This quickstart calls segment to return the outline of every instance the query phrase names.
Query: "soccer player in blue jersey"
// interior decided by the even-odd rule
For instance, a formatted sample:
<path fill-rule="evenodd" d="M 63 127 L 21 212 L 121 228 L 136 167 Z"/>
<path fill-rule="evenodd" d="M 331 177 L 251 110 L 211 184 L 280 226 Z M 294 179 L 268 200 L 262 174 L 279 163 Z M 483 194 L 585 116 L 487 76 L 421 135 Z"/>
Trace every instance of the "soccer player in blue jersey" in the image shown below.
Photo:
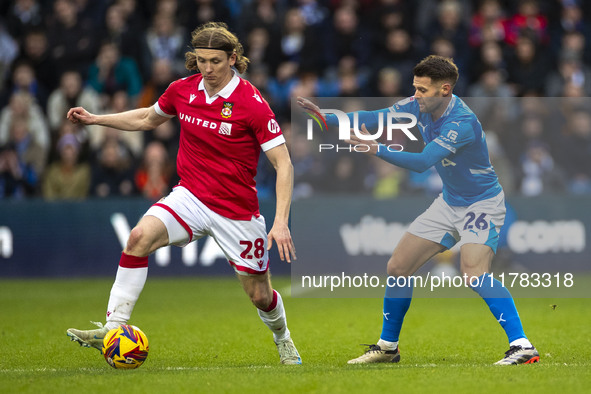
<path fill-rule="evenodd" d="M 391 151 L 374 141 L 363 140 L 353 134 L 348 142 L 352 144 L 363 144 L 371 147 L 370 153 L 390 163 L 413 171 L 422 172 L 434 165 L 443 181 L 443 192 L 425 212 L 415 219 L 396 247 L 387 265 L 387 275 L 395 277 L 411 275 L 435 255 L 462 241 L 460 270 L 469 279 L 466 284 L 482 297 L 508 336 L 510 350 L 495 364 L 502 365 L 535 363 L 539 361 L 539 353 L 526 337 L 512 296 L 502 284 L 488 274 L 497 246 L 500 229 L 504 222 L 506 209 L 504 194 L 490 161 L 483 129 L 475 114 L 452 92 L 459 75 L 457 67 L 450 58 L 432 55 L 422 60 L 413 70 L 415 94 L 383 110 L 358 112 L 363 134 L 377 126 L 379 113 L 410 113 L 416 116 L 425 145 L 421 153 Z M 358 358 L 350 360 L 349 364 L 397 362 L 401 359 L 398 344 L 402 324 L 411 302 L 413 290 L 412 281 L 405 287 L 388 287 L 384 299 L 382 332 L 379 341 Z M 307 99 L 298 98 L 298 104 L 305 109 L 320 112 L 318 107 Z M 338 125 L 337 116 L 330 114 L 325 118 L 328 124 Z"/>

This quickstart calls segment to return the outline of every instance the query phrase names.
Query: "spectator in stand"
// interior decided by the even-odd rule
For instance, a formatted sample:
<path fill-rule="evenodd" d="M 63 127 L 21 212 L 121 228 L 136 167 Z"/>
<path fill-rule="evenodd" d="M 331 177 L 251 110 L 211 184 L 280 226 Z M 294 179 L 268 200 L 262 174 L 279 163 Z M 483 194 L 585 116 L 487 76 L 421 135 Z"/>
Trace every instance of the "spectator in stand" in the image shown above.
<path fill-rule="evenodd" d="M 46 104 L 48 95 L 48 91 L 46 87 L 39 83 L 36 77 L 33 67 L 26 60 L 16 61 L 13 69 L 11 82 L 12 88 L 12 93 L 17 92 L 26 92 L 31 94 L 39 105 L 44 108 Z"/>
<path fill-rule="evenodd" d="M 133 161 L 127 150 L 123 148 L 119 142 L 113 138 L 106 139 L 101 148 L 97 153 L 97 157 L 92 167 L 92 175 L 91 194 L 98 197 L 103 198 L 118 196 L 129 196 L 135 193 Z"/>
<path fill-rule="evenodd" d="M 365 157 L 360 158 L 349 155 L 339 155 L 327 166 L 328 175 L 323 183 L 319 187 L 321 191 L 328 193 L 362 194 L 366 191 L 364 184 L 365 174 L 367 173 L 368 161 Z"/>
<path fill-rule="evenodd" d="M 104 27 L 104 17 L 106 13 L 107 8 L 111 2 L 109 1 L 83 0 L 75 0 L 76 5 L 77 7 L 78 17 L 83 25 L 88 26 L 92 26 L 93 30 L 98 31 Z"/>
<path fill-rule="evenodd" d="M 468 96 L 475 97 L 495 97 L 508 98 L 514 96 L 513 92 L 509 85 L 505 82 L 503 73 L 498 68 L 490 67 L 490 68 L 483 70 L 478 81 L 470 86 L 468 90 Z M 472 109 L 475 110 L 474 105 L 472 105 Z"/>
<path fill-rule="evenodd" d="M 500 4 L 499 0 L 483 0 L 477 13 L 473 15 L 470 28 L 469 37 L 469 42 L 471 46 L 478 47 L 487 42 L 491 41 L 499 43 L 504 42 L 508 34 L 508 21 Z"/>
<path fill-rule="evenodd" d="M 149 63 L 144 55 L 145 47 L 140 34 L 132 29 L 126 18 L 126 15 L 122 6 L 116 3 L 107 8 L 105 19 L 105 31 L 103 38 L 117 45 L 122 56 L 129 57 L 135 61 L 142 73 L 143 79 L 149 78 Z"/>
<path fill-rule="evenodd" d="M 402 97 L 403 95 L 401 91 L 401 77 L 400 72 L 394 68 L 388 67 L 380 69 L 377 75 L 376 90 L 377 88 L 377 96 L 383 97 L 396 98 Z"/>
<path fill-rule="evenodd" d="M 344 56 L 339 61 L 336 71 L 336 87 L 338 90 L 338 96 L 343 97 L 359 97 L 361 94 L 361 89 L 367 85 L 367 77 L 365 72 L 358 69 L 356 57 L 350 56 Z M 330 80 L 326 81 L 330 83 Z"/>
<path fill-rule="evenodd" d="M 439 37 L 435 37 L 431 42 L 430 50 L 432 54 L 434 54 L 445 57 L 454 58 L 456 53 L 456 48 L 451 40 L 447 38 L 441 36 Z"/>
<path fill-rule="evenodd" d="M 277 55 L 278 47 L 278 40 L 271 39 L 270 34 L 266 28 L 258 27 L 251 30 L 248 34 L 246 39 L 245 52 L 246 56 L 251 60 L 251 66 L 255 67 L 259 67 L 263 66 L 268 68 L 270 73 L 274 75 L 279 65 L 280 60 Z M 270 46 L 273 43 L 275 47 Z"/>
<path fill-rule="evenodd" d="M 591 194 L 591 116 L 587 110 L 579 109 L 572 113 L 567 120 L 566 128 L 562 132 L 559 152 L 562 154 L 556 158 L 567 173 L 569 181 L 569 192 L 576 194 Z"/>
<path fill-rule="evenodd" d="M 136 0 L 115 0 L 114 4 L 119 6 L 128 26 L 131 31 L 139 32 L 140 31 L 145 31 L 147 24 L 147 18 L 149 13 L 147 9 L 147 2 L 139 2 Z"/>
<path fill-rule="evenodd" d="M 34 100 L 32 96 L 27 92 L 16 92 L 11 97 L 9 101 L 9 105 L 4 108 L 0 113 L 0 145 L 6 144 L 10 138 L 10 126 L 14 118 L 24 118 L 27 122 L 29 131 L 34 141 L 46 151 L 49 150 L 50 136 L 47 124 L 41 108 Z"/>
<path fill-rule="evenodd" d="M 149 7 L 152 8 L 150 14 L 153 15 L 162 15 L 170 17 L 176 19 L 183 14 L 187 14 L 187 9 L 179 8 L 179 0 L 156 0 L 152 2 L 154 7 Z M 180 23 L 177 23 L 184 26 L 185 23 Z M 187 3 L 183 5 L 188 5 Z"/>
<path fill-rule="evenodd" d="M 3 90 L 5 81 L 11 64 L 13 60 L 17 57 L 19 49 L 17 43 L 9 33 L 5 29 L 4 21 L 0 18 L 0 97 Z M 0 106 L 2 103 L 0 100 Z"/>
<path fill-rule="evenodd" d="M 375 41 L 374 46 L 381 46 L 380 42 L 389 31 L 400 28 L 409 30 L 412 25 L 411 19 L 410 7 L 402 2 L 394 2 L 380 1 L 370 12 L 370 14 L 367 20 L 372 22 L 366 24 L 368 28 L 372 29 L 373 33 L 372 35 Z"/>
<path fill-rule="evenodd" d="M 176 74 L 182 75 L 186 74 L 184 67 L 185 58 L 184 53 L 188 44 L 185 38 L 186 35 L 183 28 L 177 25 L 173 16 L 162 14 L 155 14 L 152 24 L 145 34 L 145 40 L 147 48 L 147 53 L 151 64 L 154 60 L 161 59 L 165 59 L 171 63 Z"/>
<path fill-rule="evenodd" d="M 279 17 L 278 5 L 275 0 L 253 0 L 251 7 L 244 7 L 243 13 L 237 22 L 239 25 L 238 30 L 240 31 L 242 36 L 246 36 L 253 28 L 261 27 L 267 30 L 272 37 L 277 37 L 281 35 L 281 26 L 282 24 Z"/>
<path fill-rule="evenodd" d="M 400 73 L 403 80 L 407 80 L 412 79 L 412 70 L 415 64 L 418 55 L 413 47 L 411 36 L 406 30 L 400 29 L 395 29 L 386 35 L 384 43 L 384 48 L 375 56 L 374 65 L 377 70 L 386 67 L 392 67 L 397 69 Z M 412 95 L 410 88 L 405 87 L 403 90 L 404 94 L 408 96 Z"/>
<path fill-rule="evenodd" d="M 563 91 L 561 95 L 564 97 L 578 97 L 582 98 L 585 97 L 585 93 L 581 86 L 579 85 L 573 85 L 575 84 L 569 82 L 564 85 Z"/>
<path fill-rule="evenodd" d="M 22 49 L 17 61 L 26 61 L 34 68 L 35 75 L 42 85 L 51 91 L 57 87 L 57 77 L 58 73 L 53 59 L 49 50 L 47 34 L 44 30 L 34 29 L 27 32 L 23 40 Z"/>
<path fill-rule="evenodd" d="M 250 64 L 247 74 L 248 76 L 248 80 L 255 84 L 261 93 L 267 100 L 272 108 L 275 107 L 275 103 L 271 99 L 269 96 L 269 92 L 268 88 L 269 82 L 269 77 L 268 68 L 264 65 L 254 65 Z"/>
<path fill-rule="evenodd" d="M 329 67 L 336 68 L 340 60 L 345 57 L 354 57 L 358 66 L 363 66 L 368 65 L 370 54 L 372 39 L 369 31 L 360 23 L 359 18 L 354 8 L 347 6 L 341 6 L 335 10 L 333 17 L 333 28 L 328 30 L 328 34 L 325 35 L 325 41 L 323 46 L 325 59 L 324 63 Z"/>
<path fill-rule="evenodd" d="M 53 5 L 53 13 L 47 25 L 47 29 L 49 36 L 49 47 L 51 51 L 51 55 L 57 70 L 74 69 L 78 71 L 85 77 L 89 67 L 96 55 L 97 51 L 97 35 L 92 25 L 86 24 L 81 22 L 78 17 L 78 8 L 74 0 L 56 0 Z"/>
<path fill-rule="evenodd" d="M 298 79 L 297 73 L 298 71 L 298 66 L 297 62 L 287 61 L 279 64 L 276 73 L 269 79 L 267 87 L 269 93 L 270 101 L 275 104 L 274 110 L 279 113 L 283 114 L 288 112 L 290 107 L 290 101 L 291 93 L 296 84 L 302 83 Z"/>
<path fill-rule="evenodd" d="M 171 121 L 165 122 L 158 126 L 154 129 L 145 133 L 145 144 L 146 146 L 153 141 L 157 141 L 164 146 L 170 159 L 175 161 L 176 159 L 179 147 L 179 141 L 180 125 L 174 118 Z"/>
<path fill-rule="evenodd" d="M 470 81 L 472 83 L 478 81 L 485 70 L 492 68 L 498 69 L 502 74 L 505 79 L 508 77 L 507 64 L 503 52 L 503 50 L 500 44 L 494 41 L 487 41 L 480 46 L 479 50 L 475 52 L 476 57 L 472 62 Z"/>
<path fill-rule="evenodd" d="M 294 187 L 293 196 L 294 200 L 309 197 L 317 191 L 319 186 L 318 183 L 322 179 L 322 175 L 325 171 L 325 163 L 322 159 L 312 148 L 311 143 L 303 133 L 291 133 L 291 138 L 287 139 L 290 143 L 290 152 L 294 166 Z M 290 130 L 290 126 L 286 129 L 282 127 L 282 131 Z"/>
<path fill-rule="evenodd" d="M 564 175 L 561 170 L 557 167 L 554 160 L 550 154 L 548 146 L 544 142 L 534 141 L 527 145 L 521 164 L 521 178 L 520 189 L 522 194 L 528 197 L 537 196 L 543 193 L 554 193 L 564 191 L 565 186 Z"/>
<path fill-rule="evenodd" d="M 85 162 L 79 162 L 79 153 L 80 145 L 74 134 L 64 134 L 58 142 L 57 147 L 60 156 L 60 160 L 54 163 L 49 166 L 43 180 L 42 195 L 47 200 L 80 200 L 85 199 L 88 195 L 91 177 L 91 172 L 89 164 Z"/>
<path fill-rule="evenodd" d="M 46 156 L 46 150 L 36 142 L 31 133 L 29 122 L 25 118 L 19 117 L 15 117 L 10 120 L 9 129 L 9 140 L 4 144 L 0 144 L 0 198 L 5 198 L 9 197 L 19 199 L 28 196 L 34 196 L 37 192 L 40 177 L 45 166 Z"/>
<path fill-rule="evenodd" d="M 453 46 L 455 53 L 453 57 L 455 62 L 459 68 L 463 70 L 468 61 L 469 57 L 468 47 L 466 45 L 466 38 L 468 35 L 468 28 L 464 23 L 462 16 L 462 8 L 459 0 L 444 0 L 439 4 L 436 19 L 427 31 L 427 35 L 423 39 L 428 43 L 432 43 L 434 39 L 441 38 L 447 39 Z"/>
<path fill-rule="evenodd" d="M 545 126 L 544 117 L 533 115 L 525 114 L 521 116 L 520 123 L 518 123 L 518 129 L 521 132 L 514 134 L 512 139 L 513 144 L 509 145 L 507 152 L 513 163 L 517 165 L 523 160 L 523 152 L 526 147 L 535 143 L 541 143 L 548 139 L 547 134 L 548 134 Z"/>
<path fill-rule="evenodd" d="M 135 183 L 137 188 L 143 196 L 154 201 L 158 200 L 166 195 L 171 187 L 172 164 L 169 158 L 164 145 L 157 141 L 153 141 L 146 146 L 142 163 L 136 172 L 135 177 Z"/>
<path fill-rule="evenodd" d="M 292 8 L 285 14 L 282 33 L 279 38 L 280 44 L 280 52 L 279 56 L 282 61 L 291 61 L 299 64 L 300 70 L 318 72 L 322 69 L 322 49 L 320 48 L 319 37 L 315 36 L 314 31 L 306 27 L 305 21 L 300 9 L 296 8 Z"/>
<path fill-rule="evenodd" d="M 591 96 L 591 68 L 585 65 L 577 54 L 573 52 L 563 52 L 558 65 L 558 70 L 553 72 L 547 76 L 545 87 L 546 95 L 550 97 L 559 97 L 564 95 L 565 87 L 569 85 L 580 88 L 584 96 Z"/>
<path fill-rule="evenodd" d="M 516 101 L 513 99 L 514 95 L 512 88 L 506 83 L 503 72 L 496 68 L 489 68 L 483 72 L 480 79 L 469 87 L 467 92 L 469 97 L 474 97 L 474 99 L 468 101 L 471 109 L 487 126 L 492 126 L 497 124 L 502 119 L 513 119 L 517 116 Z M 497 119 L 494 123 L 485 122 L 492 117 Z"/>
<path fill-rule="evenodd" d="M 439 6 L 448 0 L 423 0 L 412 2 L 397 0 L 393 3 L 411 3 L 413 4 L 408 6 L 412 8 L 411 19 L 414 23 L 407 28 L 408 31 L 416 32 L 418 38 L 420 36 L 424 37 L 432 26 L 437 17 L 440 10 Z M 470 15 L 472 14 L 472 4 L 475 1 L 467 0 L 453 0 L 457 2 L 462 12 L 462 23 L 468 23 Z"/>
<path fill-rule="evenodd" d="M 318 73 L 313 71 L 300 71 L 297 79 L 291 87 L 291 97 L 296 97 L 296 92 L 310 92 L 313 98 L 315 96 L 320 97 L 335 97 L 339 95 L 339 85 L 333 80 L 326 80 L 320 77 Z"/>
<path fill-rule="evenodd" d="M 411 14 L 409 10 L 410 6 L 406 5 L 402 2 L 393 2 L 381 1 L 370 10 L 367 19 L 361 19 L 361 24 L 371 31 L 372 42 L 369 48 L 372 54 L 378 54 L 384 46 L 384 39 L 391 30 L 401 29 L 411 31 L 412 21 Z M 375 76 L 375 72 L 372 74 Z"/>
<path fill-rule="evenodd" d="M 505 153 L 498 136 L 496 132 L 492 130 L 485 130 L 485 136 L 488 150 L 491 161 L 500 183 L 506 196 L 509 196 L 515 193 L 515 172 L 512 164 Z"/>
<path fill-rule="evenodd" d="M 94 112 L 98 112 L 98 106 L 99 102 L 97 93 L 91 88 L 87 87 L 83 87 L 81 75 L 76 71 L 66 71 L 61 75 L 59 88 L 53 91 L 49 97 L 47 107 L 47 115 L 50 128 L 54 131 L 58 129 L 63 123 L 69 108 L 77 106 L 82 106 Z"/>
<path fill-rule="evenodd" d="M 15 0 L 9 10 L 6 19 L 8 30 L 13 37 L 20 40 L 24 36 L 26 32 L 32 28 L 37 28 L 41 26 L 43 22 L 42 8 L 38 0 Z"/>
<path fill-rule="evenodd" d="M 328 13 L 328 9 L 324 7 L 323 3 L 326 3 L 321 0 L 297 0 L 296 3 L 303 16 L 307 26 L 314 26 L 323 24 L 326 21 Z M 333 2 L 337 9 L 343 6 L 348 7 L 352 7 L 356 12 L 363 13 L 363 6 L 350 1 L 347 2 L 350 4 L 345 4 L 347 1 L 341 3 Z"/>
<path fill-rule="evenodd" d="M 231 18 L 230 11 L 225 1 L 203 0 L 192 0 L 184 4 L 183 12 L 186 8 L 186 15 L 182 15 L 184 19 L 183 26 L 196 26 L 213 20 L 228 23 L 232 23 Z M 159 3 L 170 3 L 172 0 L 160 0 Z"/>
<path fill-rule="evenodd" d="M 548 22 L 547 17 L 540 12 L 540 8 L 537 0 L 520 0 L 518 7 L 517 13 L 510 18 L 508 26 L 508 31 L 505 40 L 508 44 L 512 46 L 516 45 L 520 37 L 526 34 L 532 38 L 537 45 L 547 45 L 549 40 L 548 33 Z"/>
<path fill-rule="evenodd" d="M 143 86 L 143 88 L 138 100 L 137 107 L 147 107 L 154 104 L 157 100 L 164 92 L 171 82 L 179 77 L 173 71 L 172 63 L 166 59 L 155 59 L 151 66 L 151 75 L 149 80 Z"/>
<path fill-rule="evenodd" d="M 141 158 L 144 147 L 144 133 L 125 133 L 112 128 L 100 126 L 92 126 L 95 127 L 89 135 L 91 150 L 98 151 L 106 139 L 113 138 L 118 140 L 135 160 Z M 113 95 L 112 99 L 108 101 L 105 112 L 116 111 L 123 112 L 132 109 L 129 98 L 126 92 L 122 91 L 118 91 Z M 90 127 L 88 125 L 84 127 Z"/>
<path fill-rule="evenodd" d="M 523 93 L 528 91 L 543 92 L 545 78 L 549 69 L 548 64 L 548 60 L 542 50 L 531 37 L 524 35 L 517 39 L 515 48 L 509 63 L 509 81 L 514 85 L 514 89 L 518 95 L 523 95 Z"/>
<path fill-rule="evenodd" d="M 398 197 L 402 191 L 404 180 L 407 171 L 399 167 L 390 165 L 390 164 L 382 160 L 373 160 L 371 163 L 375 173 L 375 178 L 372 183 L 372 194 L 375 199 L 392 199 Z"/>
<path fill-rule="evenodd" d="M 120 56 L 119 50 L 115 44 L 110 42 L 104 42 L 101 47 L 94 63 L 90 68 L 88 82 L 91 87 L 99 94 L 110 96 L 120 90 L 125 90 L 134 102 L 142 89 L 142 82 L 137 65 L 132 58 L 124 57 Z"/>
<path fill-rule="evenodd" d="M 75 136 L 79 144 L 79 160 L 84 161 L 90 161 L 92 154 L 88 136 L 90 132 L 79 125 L 75 125 L 63 118 L 57 129 L 52 130 L 51 141 L 51 148 L 48 157 L 48 163 L 59 161 L 60 157 L 60 153 L 58 150 L 58 142 L 65 134 L 71 134 Z M 97 130 L 96 129 L 93 125 L 93 130 Z"/>
<path fill-rule="evenodd" d="M 591 64 L 591 42 L 588 42 L 584 34 L 578 31 L 569 31 L 564 33 L 561 39 L 561 47 L 559 51 L 556 52 L 560 55 L 567 53 L 571 53 L 580 59 L 587 64 Z"/>
<path fill-rule="evenodd" d="M 130 150 L 134 158 L 137 159 L 141 158 L 144 147 L 144 133 L 125 133 L 118 131 L 117 133 L 120 139 Z M 134 109 L 133 108 L 130 98 L 126 92 L 122 91 L 117 91 L 112 98 L 110 104 L 107 108 L 107 112 L 113 111 L 122 112 Z"/>
<path fill-rule="evenodd" d="M 561 2 L 560 16 L 552 31 L 552 42 L 554 51 L 556 56 L 564 46 L 563 38 L 566 33 L 578 33 L 582 35 L 586 43 L 585 58 L 585 62 L 591 62 L 591 26 L 589 22 L 590 15 L 589 13 L 585 14 L 581 4 L 583 2 L 576 0 L 566 0 Z M 587 1 L 587 7 L 590 2 Z M 585 15 L 588 17 L 585 19 Z"/>
<path fill-rule="evenodd" d="M 251 30 L 248 34 L 245 47 L 245 53 L 250 60 L 250 64 L 254 66 L 260 66 L 266 63 L 269 52 L 268 53 L 270 39 L 268 31 L 262 27 L 258 27 Z"/>
<path fill-rule="evenodd" d="M 347 70 L 339 73 L 338 77 L 338 81 L 339 97 L 358 97 L 360 94 L 360 88 L 359 79 L 357 73 L 353 71 Z"/>

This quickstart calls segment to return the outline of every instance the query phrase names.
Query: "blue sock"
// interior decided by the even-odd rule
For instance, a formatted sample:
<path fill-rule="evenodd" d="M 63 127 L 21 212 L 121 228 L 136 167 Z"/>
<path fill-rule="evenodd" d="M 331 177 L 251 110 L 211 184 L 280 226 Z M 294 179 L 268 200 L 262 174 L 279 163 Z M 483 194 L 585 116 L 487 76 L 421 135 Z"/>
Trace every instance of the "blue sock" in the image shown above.
<path fill-rule="evenodd" d="M 384 300 L 383 315 L 383 327 L 380 339 L 391 342 L 396 342 L 399 340 L 399 336 L 405 315 L 408 310 L 411 303 L 413 291 L 413 284 L 411 280 L 408 280 L 405 287 L 387 287 Z M 402 284 L 402 276 L 399 282 Z"/>
<path fill-rule="evenodd" d="M 501 282 L 485 273 L 479 279 L 477 283 L 469 286 L 484 299 L 493 315 L 504 329 L 510 343 L 517 339 L 526 338 L 514 301 L 509 291 L 503 286 Z"/>

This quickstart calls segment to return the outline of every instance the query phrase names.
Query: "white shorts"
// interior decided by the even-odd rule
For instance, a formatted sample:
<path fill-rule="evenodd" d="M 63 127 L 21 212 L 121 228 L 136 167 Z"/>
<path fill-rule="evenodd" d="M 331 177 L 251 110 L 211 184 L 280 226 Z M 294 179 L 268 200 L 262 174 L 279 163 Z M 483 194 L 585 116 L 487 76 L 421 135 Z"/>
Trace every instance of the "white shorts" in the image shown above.
<path fill-rule="evenodd" d="M 268 258 L 266 224 L 263 216 L 254 217 L 249 221 L 231 220 L 211 210 L 189 191 L 181 186 L 176 186 L 170 194 L 149 208 L 145 215 L 155 216 L 163 222 L 168 232 L 169 245 L 183 246 L 207 235 L 211 236 L 217 243 L 236 272 L 242 275 L 253 275 L 264 274 L 268 269 Z"/>
<path fill-rule="evenodd" d="M 445 202 L 441 194 L 434 201 L 428 209 L 413 221 L 409 227 L 408 232 L 419 237 L 436 242 L 449 249 L 453 247 L 458 241 L 462 244 L 471 243 L 488 245 L 496 254 L 500 230 L 504 222 L 506 210 L 504 192 L 492 198 L 477 202 L 467 207 L 451 206 Z"/>

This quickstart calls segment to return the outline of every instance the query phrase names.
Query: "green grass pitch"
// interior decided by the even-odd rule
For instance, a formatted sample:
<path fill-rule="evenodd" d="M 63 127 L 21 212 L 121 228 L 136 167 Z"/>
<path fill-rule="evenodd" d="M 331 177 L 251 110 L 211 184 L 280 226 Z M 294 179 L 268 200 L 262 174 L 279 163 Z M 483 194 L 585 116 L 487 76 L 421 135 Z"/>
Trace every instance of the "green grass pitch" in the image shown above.
<path fill-rule="evenodd" d="M 113 278 L 91 280 L 0 280 L 0 393 L 141 393 L 279 392 L 292 393 L 363 393 L 367 392 L 414 393 L 510 392 L 563 393 L 591 392 L 591 304 L 588 299 L 516 299 L 527 334 L 541 353 L 541 364 L 505 367 L 492 366 L 508 347 L 504 334 L 481 299 L 415 299 L 407 316 L 401 338 L 402 363 L 393 365 L 348 366 L 345 361 L 362 353 L 361 343 L 374 343 L 379 337 L 381 326 L 381 299 L 309 299 L 288 297 L 289 279 L 274 277 L 274 287 L 283 292 L 290 330 L 304 362 L 302 366 L 280 366 L 271 334 L 260 320 L 234 278 L 149 279 L 130 323 L 139 326 L 149 337 L 150 351 L 146 364 L 136 370 L 113 370 L 97 351 L 79 347 L 65 336 L 68 327 L 91 328 L 89 320 L 102 320 Z"/>

